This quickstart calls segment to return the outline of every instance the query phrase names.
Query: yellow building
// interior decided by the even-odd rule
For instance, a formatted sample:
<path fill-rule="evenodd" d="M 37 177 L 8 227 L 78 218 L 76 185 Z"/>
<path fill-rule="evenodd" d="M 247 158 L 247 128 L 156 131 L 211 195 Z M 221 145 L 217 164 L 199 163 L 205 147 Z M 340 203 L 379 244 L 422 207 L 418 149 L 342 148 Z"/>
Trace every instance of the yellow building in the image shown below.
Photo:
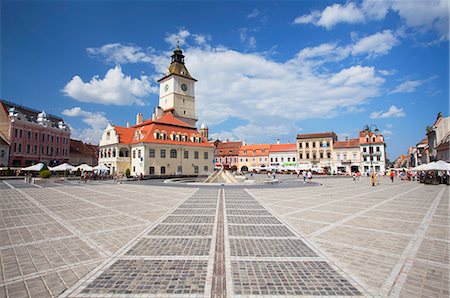
<path fill-rule="evenodd" d="M 326 133 L 304 134 L 298 134 L 297 137 L 298 165 L 299 170 L 306 170 L 310 169 L 314 171 L 331 171 L 333 156 L 333 145 L 336 140 L 337 142 L 337 135 L 333 132 L 324 132 Z"/>

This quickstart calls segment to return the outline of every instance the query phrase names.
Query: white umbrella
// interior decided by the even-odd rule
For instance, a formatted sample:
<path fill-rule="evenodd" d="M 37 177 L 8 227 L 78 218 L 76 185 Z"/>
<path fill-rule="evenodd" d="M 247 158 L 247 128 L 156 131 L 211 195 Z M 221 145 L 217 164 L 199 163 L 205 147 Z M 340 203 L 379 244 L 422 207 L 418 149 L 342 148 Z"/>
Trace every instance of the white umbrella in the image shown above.
<path fill-rule="evenodd" d="M 106 166 L 102 164 L 100 164 L 98 165 L 93 168 L 94 170 L 103 171 L 109 171 L 109 168 Z"/>
<path fill-rule="evenodd" d="M 426 166 L 428 165 L 426 164 L 422 164 L 420 165 L 415 167 L 410 170 L 412 171 L 424 171 Z"/>
<path fill-rule="evenodd" d="M 77 171 L 76 170 L 80 169 L 82 171 L 86 171 L 90 172 L 93 171 L 93 167 L 90 166 L 86 164 L 82 164 L 78 166 L 73 169 L 73 170 Z"/>
<path fill-rule="evenodd" d="M 20 169 L 23 171 L 40 171 L 44 166 L 44 164 L 43 163 L 40 163 L 27 167 Z"/>
<path fill-rule="evenodd" d="M 438 162 L 433 162 L 425 165 L 427 166 L 422 170 L 429 171 L 433 170 L 442 171 L 450 171 L 450 164 L 444 161 L 436 161 Z"/>
<path fill-rule="evenodd" d="M 65 171 L 74 169 L 75 167 L 67 163 L 62 163 L 64 164 L 61 164 L 57 166 L 53 167 L 49 167 L 49 170 L 54 171 Z"/>

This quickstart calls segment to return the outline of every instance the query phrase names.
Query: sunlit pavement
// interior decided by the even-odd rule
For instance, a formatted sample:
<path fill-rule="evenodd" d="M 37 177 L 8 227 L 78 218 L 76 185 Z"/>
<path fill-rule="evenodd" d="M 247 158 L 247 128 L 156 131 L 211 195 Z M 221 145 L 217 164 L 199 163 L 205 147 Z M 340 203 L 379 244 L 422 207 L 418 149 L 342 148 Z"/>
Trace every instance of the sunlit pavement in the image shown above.
<path fill-rule="evenodd" d="M 372 187 L 366 177 L 356 184 L 350 178 L 320 178 L 312 180 L 324 185 L 304 188 L 303 181 L 291 176 L 280 177 L 282 183 L 273 187 L 238 188 L 217 186 L 205 188 L 146 184 L 78 183 L 47 185 L 52 187 L 35 187 L 16 181 L 0 181 L 0 244 L 1 248 L 0 297 L 43 297 L 63 295 L 73 297 L 148 296 L 152 297 L 271 296 L 410 296 L 447 297 L 449 281 L 449 187 L 441 185 L 432 186 L 383 178 L 380 185 Z"/>

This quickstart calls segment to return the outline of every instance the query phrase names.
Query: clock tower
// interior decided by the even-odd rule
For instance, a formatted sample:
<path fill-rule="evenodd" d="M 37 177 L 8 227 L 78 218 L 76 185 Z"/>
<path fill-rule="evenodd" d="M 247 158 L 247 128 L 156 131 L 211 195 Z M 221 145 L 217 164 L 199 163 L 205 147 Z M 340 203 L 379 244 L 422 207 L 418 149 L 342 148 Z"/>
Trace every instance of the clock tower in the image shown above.
<path fill-rule="evenodd" d="M 162 78 L 157 81 L 160 83 L 160 93 L 159 106 L 164 110 L 172 110 L 173 115 L 177 118 L 195 127 L 197 122 L 195 106 L 195 83 L 197 80 L 190 75 L 184 63 L 184 56 L 182 51 L 178 45 L 171 57 L 171 62 L 166 73 Z"/>

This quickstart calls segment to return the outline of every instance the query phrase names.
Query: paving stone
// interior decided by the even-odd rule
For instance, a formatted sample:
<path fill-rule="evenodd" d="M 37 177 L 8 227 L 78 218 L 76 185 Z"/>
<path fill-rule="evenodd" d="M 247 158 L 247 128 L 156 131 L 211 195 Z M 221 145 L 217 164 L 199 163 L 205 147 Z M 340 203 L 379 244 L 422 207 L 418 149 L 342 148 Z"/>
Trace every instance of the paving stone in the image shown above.
<path fill-rule="evenodd" d="M 229 224 L 245 224 L 258 225 L 256 224 L 269 225 L 282 224 L 277 218 L 272 216 L 270 217 L 263 217 L 257 216 L 259 217 L 253 216 L 255 217 L 241 216 L 227 216 L 228 225 Z"/>
<path fill-rule="evenodd" d="M 166 223 L 214 223 L 215 216 L 169 216 L 161 222 Z"/>
<path fill-rule="evenodd" d="M 318 255 L 312 250 L 300 239 L 275 239 L 277 240 L 269 239 L 232 239 L 230 241 L 230 252 L 231 256 L 267 257 L 318 257 Z"/>
<path fill-rule="evenodd" d="M 312 261 L 281 261 L 277 262 L 273 261 L 231 261 L 233 281 L 233 290 L 235 295 L 287 295 L 298 296 L 302 295 L 315 296 L 357 296 L 362 294 L 357 289 L 348 282 L 346 278 L 341 275 L 329 266 L 326 262 Z"/>
<path fill-rule="evenodd" d="M 127 294 L 131 295 L 150 294 L 198 294 L 204 292 L 206 279 L 207 265 L 208 261 L 196 260 L 118 260 L 113 264 L 83 290 L 83 293 L 96 294 Z"/>
<path fill-rule="evenodd" d="M 236 209 L 226 210 L 227 215 L 243 215 L 241 216 L 250 215 L 248 216 L 257 215 L 266 216 L 270 216 L 272 215 L 269 211 L 265 210 L 246 210 Z"/>
<path fill-rule="evenodd" d="M 188 225 L 176 224 L 171 224 L 163 225 L 165 224 L 160 224 L 150 231 L 147 235 L 173 236 L 208 236 L 212 235 L 213 229 L 213 225 L 207 224 L 198 225 L 192 224 Z"/>
<path fill-rule="evenodd" d="M 253 226 L 247 225 L 228 225 L 229 236 L 252 237 L 293 237 L 295 236 L 287 227 L 283 226 L 271 226 L 251 225 Z"/>
<path fill-rule="evenodd" d="M 181 215 L 213 215 L 216 213 L 216 209 L 188 209 L 178 208 L 172 212 L 172 214 Z"/>
<path fill-rule="evenodd" d="M 179 238 L 167 238 L 163 239 L 159 238 L 154 238 L 152 239 L 146 238 L 142 239 L 127 252 L 126 255 L 154 256 L 177 255 L 203 256 L 208 255 L 211 245 L 211 239 L 201 238 L 191 238 L 187 239 Z"/>

